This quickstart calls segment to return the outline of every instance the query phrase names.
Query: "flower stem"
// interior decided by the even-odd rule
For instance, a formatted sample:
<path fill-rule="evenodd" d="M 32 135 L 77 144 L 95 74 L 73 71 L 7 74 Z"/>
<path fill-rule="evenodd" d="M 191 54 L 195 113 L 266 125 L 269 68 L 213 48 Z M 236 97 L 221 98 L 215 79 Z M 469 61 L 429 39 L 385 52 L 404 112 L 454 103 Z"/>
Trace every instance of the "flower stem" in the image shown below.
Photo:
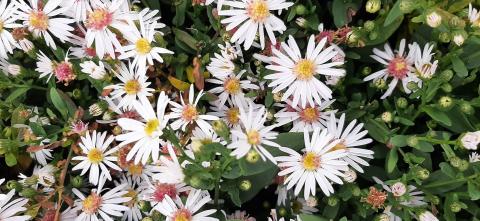
<path fill-rule="evenodd" d="M 454 179 L 442 182 L 430 184 L 431 185 L 425 185 L 424 188 L 431 188 L 443 186 L 452 184 L 464 182 L 474 178 L 478 176 L 478 174 L 475 174 L 470 176 L 457 179 Z"/>
<path fill-rule="evenodd" d="M 73 152 L 73 148 L 71 146 L 70 148 L 67 159 L 61 174 L 59 178 L 58 194 L 57 209 L 55 215 L 54 221 L 60 221 L 60 213 L 62 202 L 62 196 L 64 188 L 64 184 L 67 172 L 68 172 L 68 166 L 72 157 Z"/>

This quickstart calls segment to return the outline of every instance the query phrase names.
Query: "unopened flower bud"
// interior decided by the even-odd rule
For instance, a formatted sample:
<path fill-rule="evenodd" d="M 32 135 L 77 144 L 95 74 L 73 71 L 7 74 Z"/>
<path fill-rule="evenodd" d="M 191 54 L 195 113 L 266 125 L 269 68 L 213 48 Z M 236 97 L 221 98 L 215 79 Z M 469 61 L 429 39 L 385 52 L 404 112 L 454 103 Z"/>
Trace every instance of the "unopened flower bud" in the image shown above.
<path fill-rule="evenodd" d="M 440 203 L 440 198 L 437 196 L 433 195 L 429 197 L 429 200 L 432 204 L 437 205 Z"/>
<path fill-rule="evenodd" d="M 202 186 L 203 182 L 202 182 L 201 178 L 195 175 L 194 175 L 189 178 L 191 179 L 188 179 L 190 186 L 191 186 L 198 189 Z"/>
<path fill-rule="evenodd" d="M 448 83 L 443 83 L 445 84 L 442 84 L 441 88 L 444 92 L 449 93 L 452 91 L 452 85 Z"/>
<path fill-rule="evenodd" d="M 399 5 L 400 11 L 405 14 L 411 13 L 416 7 L 417 4 L 415 0 L 399 0 L 401 1 Z"/>
<path fill-rule="evenodd" d="M 446 82 L 450 81 L 453 77 L 454 74 L 452 70 L 448 69 L 440 73 L 440 79 L 445 82 Z"/>
<path fill-rule="evenodd" d="M 96 103 L 92 104 L 89 108 L 89 112 L 91 115 L 96 117 L 101 115 L 104 111 L 98 103 Z"/>
<path fill-rule="evenodd" d="M 230 130 L 224 121 L 220 120 L 217 120 L 212 123 L 212 126 L 214 130 L 218 135 L 226 140 L 229 140 L 230 132 Z"/>
<path fill-rule="evenodd" d="M 372 68 L 370 66 L 366 66 L 362 68 L 362 74 L 366 76 L 370 74 L 372 72 Z"/>
<path fill-rule="evenodd" d="M 446 32 L 441 32 L 439 35 L 439 40 L 444 43 L 446 43 L 450 42 L 451 38 L 450 33 Z"/>
<path fill-rule="evenodd" d="M 422 180 L 425 180 L 429 178 L 430 173 L 427 169 L 423 168 L 419 168 L 416 173 L 416 177 Z"/>
<path fill-rule="evenodd" d="M 333 207 L 333 206 L 337 205 L 337 204 L 339 200 L 337 197 L 333 196 L 330 197 L 329 196 L 327 201 L 328 205 Z"/>
<path fill-rule="evenodd" d="M 112 132 L 114 135 L 118 135 L 122 133 L 122 128 L 121 127 L 117 125 L 117 126 L 114 127 L 112 131 Z"/>
<path fill-rule="evenodd" d="M 305 5 L 301 4 L 300 4 L 296 6 L 295 7 L 295 11 L 297 15 L 305 15 L 308 10 L 307 9 Z"/>
<path fill-rule="evenodd" d="M 71 183 L 74 188 L 79 188 L 83 187 L 83 180 L 82 176 L 75 176 L 71 178 Z"/>
<path fill-rule="evenodd" d="M 477 150 L 477 148 L 480 142 L 480 131 L 475 131 L 477 132 L 467 132 L 460 136 L 460 143 L 462 147 L 468 150 Z"/>
<path fill-rule="evenodd" d="M 426 210 L 418 214 L 419 220 L 420 221 L 438 221 L 438 218 L 437 218 L 429 211 Z"/>
<path fill-rule="evenodd" d="M 252 149 L 253 150 L 250 150 L 247 154 L 246 158 L 247 162 L 252 163 L 252 164 L 258 162 L 260 158 L 260 156 L 258 152 L 256 150 Z"/>
<path fill-rule="evenodd" d="M 460 167 L 461 163 L 461 159 L 458 157 L 453 157 L 450 159 L 450 163 L 453 167 L 458 168 Z"/>
<path fill-rule="evenodd" d="M 382 113 L 381 117 L 382 121 L 384 121 L 386 123 L 392 122 L 393 118 L 393 116 L 391 112 L 385 111 L 387 112 Z"/>
<path fill-rule="evenodd" d="M 11 180 L 7 182 L 6 186 L 8 190 L 13 190 L 13 188 L 16 192 L 20 192 L 23 188 L 22 183 L 21 185 L 18 181 L 14 180 Z"/>
<path fill-rule="evenodd" d="M 419 89 L 418 83 L 411 81 L 407 83 L 407 88 L 410 90 L 415 91 Z"/>
<path fill-rule="evenodd" d="M 378 89 L 385 89 L 387 87 L 387 83 L 386 83 L 385 79 L 380 78 L 380 79 L 375 80 L 374 82 L 374 86 Z"/>
<path fill-rule="evenodd" d="M 371 41 L 372 39 L 372 41 L 378 38 L 378 32 L 374 31 L 376 32 L 372 32 L 368 34 L 370 35 L 368 36 Z"/>
<path fill-rule="evenodd" d="M 295 20 L 295 21 L 297 25 L 303 28 L 306 28 L 308 24 L 308 21 L 304 18 L 300 17 Z"/>
<path fill-rule="evenodd" d="M 365 22 L 363 26 L 364 26 L 365 30 L 369 32 L 373 30 L 374 30 L 375 26 L 375 22 L 371 20 L 369 20 Z"/>
<path fill-rule="evenodd" d="M 404 183 L 400 182 L 398 182 L 394 183 L 391 187 L 392 193 L 395 197 L 399 197 L 402 196 L 406 193 L 407 189 L 406 185 Z"/>
<path fill-rule="evenodd" d="M 466 102 L 462 102 L 460 105 L 460 108 L 462 112 L 468 115 L 469 115 L 473 114 L 475 110 L 474 109 L 470 103 Z"/>
<path fill-rule="evenodd" d="M 375 221 L 388 221 L 390 220 L 390 216 L 388 214 L 384 213 L 383 213 L 381 214 L 380 214 L 375 217 Z"/>
<path fill-rule="evenodd" d="M 360 196 L 361 194 L 361 189 L 357 186 L 355 184 L 354 188 L 353 186 L 351 191 L 353 196 Z"/>
<path fill-rule="evenodd" d="M 281 102 L 283 94 L 284 93 L 278 92 L 273 94 L 273 98 L 275 102 Z"/>
<path fill-rule="evenodd" d="M 460 212 L 462 208 L 459 202 L 453 202 L 450 206 L 450 210 L 455 213 L 456 213 Z"/>
<path fill-rule="evenodd" d="M 440 98 L 438 102 L 440 106 L 440 107 L 444 108 L 448 108 L 452 106 L 453 102 L 453 99 L 451 97 L 447 96 L 444 96 Z"/>
<path fill-rule="evenodd" d="M 402 97 L 401 97 L 397 99 L 396 103 L 397 107 L 402 108 L 402 109 L 407 107 L 408 106 L 408 102 L 406 98 Z"/>
<path fill-rule="evenodd" d="M 461 172 L 462 170 L 462 172 L 467 170 L 469 166 L 469 162 L 465 160 L 461 160 L 460 163 L 459 167 L 458 168 Z"/>
<path fill-rule="evenodd" d="M 150 217 L 145 217 L 140 221 L 152 221 L 154 220 Z"/>
<path fill-rule="evenodd" d="M 245 191 L 247 191 L 251 189 L 252 185 L 251 181 L 247 180 L 242 180 L 239 185 L 240 190 Z"/>
<path fill-rule="evenodd" d="M 440 26 L 442 22 L 442 18 L 440 14 L 439 14 L 435 11 L 433 11 L 426 15 L 426 22 L 430 27 L 435 28 Z"/>
<path fill-rule="evenodd" d="M 348 170 L 344 172 L 343 180 L 348 183 L 352 183 L 357 179 L 357 175 L 355 171 L 349 168 Z"/>
<path fill-rule="evenodd" d="M 370 13 L 375 13 L 380 10 L 381 6 L 381 0 L 368 0 L 365 6 L 366 11 Z"/>
<path fill-rule="evenodd" d="M 140 201 L 139 202 L 139 207 L 141 211 L 146 212 L 150 212 L 151 208 L 151 206 L 149 202 L 147 201 L 142 200 Z"/>
<path fill-rule="evenodd" d="M 458 46 L 462 46 L 465 40 L 465 37 L 461 34 L 457 34 L 459 33 L 453 35 L 453 42 Z"/>
<path fill-rule="evenodd" d="M 288 213 L 288 211 L 283 207 L 278 209 L 280 217 L 283 217 L 287 215 Z"/>
<path fill-rule="evenodd" d="M 411 136 L 407 138 L 407 145 L 411 147 L 417 146 L 418 144 L 418 138 L 415 136 Z"/>

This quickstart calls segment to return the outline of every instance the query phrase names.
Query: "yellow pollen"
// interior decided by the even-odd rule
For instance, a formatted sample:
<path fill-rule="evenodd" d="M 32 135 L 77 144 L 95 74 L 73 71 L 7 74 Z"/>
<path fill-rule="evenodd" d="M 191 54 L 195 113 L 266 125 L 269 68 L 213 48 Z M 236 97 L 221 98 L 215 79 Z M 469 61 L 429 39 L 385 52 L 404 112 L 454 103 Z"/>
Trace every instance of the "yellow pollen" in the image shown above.
<path fill-rule="evenodd" d="M 151 119 L 153 120 L 148 120 L 146 123 L 144 131 L 145 131 L 145 132 L 148 136 L 152 136 L 152 135 L 157 129 L 160 124 L 159 120 L 157 119 Z"/>
<path fill-rule="evenodd" d="M 226 80 L 224 84 L 224 88 L 227 93 L 232 94 L 236 94 L 240 92 L 240 81 L 236 78 L 232 77 L 227 79 Z"/>
<path fill-rule="evenodd" d="M 150 43 L 147 39 L 143 38 L 141 38 L 135 43 L 136 49 L 136 50 L 140 55 L 144 55 L 149 53 L 151 50 L 152 49 Z"/>
<path fill-rule="evenodd" d="M 128 169 L 129 173 L 135 176 L 140 176 L 143 172 L 143 166 L 140 164 L 133 164 L 133 163 L 129 165 L 127 169 Z"/>
<path fill-rule="evenodd" d="M 141 86 L 138 80 L 133 79 L 126 82 L 124 88 L 125 92 L 129 95 L 134 95 L 138 93 L 141 89 Z"/>
<path fill-rule="evenodd" d="M 311 123 L 316 121 L 319 117 L 319 112 L 316 108 L 310 107 L 306 107 L 300 114 L 300 115 L 303 120 L 303 121 Z"/>
<path fill-rule="evenodd" d="M 29 16 L 29 24 L 32 28 L 44 31 L 48 29 L 49 20 L 47 15 L 42 11 L 32 11 Z"/>
<path fill-rule="evenodd" d="M 96 148 L 94 148 L 89 151 L 87 156 L 89 160 L 92 164 L 99 164 L 103 159 L 104 158 L 103 153 L 100 149 Z"/>
<path fill-rule="evenodd" d="M 320 157 L 316 154 L 313 152 L 308 152 L 305 154 L 304 155 L 302 160 L 303 168 L 309 171 L 312 171 L 318 169 L 320 166 Z"/>
<path fill-rule="evenodd" d="M 134 207 L 134 206 L 137 201 L 137 197 L 138 193 L 133 189 L 129 189 L 127 193 L 122 196 L 126 197 L 130 197 L 132 199 L 124 204 L 126 205 L 130 208 Z"/>
<path fill-rule="evenodd" d="M 190 212 L 188 210 L 184 209 L 180 209 L 176 211 L 174 215 L 174 221 L 190 221 L 192 220 L 192 216 Z"/>
<path fill-rule="evenodd" d="M 182 117 L 185 121 L 190 122 L 196 120 L 198 116 L 198 113 L 195 107 L 191 105 L 186 105 L 183 110 L 182 113 Z"/>
<path fill-rule="evenodd" d="M 298 61 L 293 70 L 297 77 L 297 79 L 302 80 L 310 80 L 313 76 L 315 73 L 315 63 L 307 59 L 302 59 Z"/>
<path fill-rule="evenodd" d="M 339 143 L 330 149 L 329 152 L 335 151 L 338 150 L 343 150 L 347 148 L 347 146 L 343 143 L 345 142 L 339 142 Z"/>
<path fill-rule="evenodd" d="M 263 0 L 252 0 L 250 4 L 247 7 L 247 12 L 251 19 L 257 22 L 262 22 L 266 20 L 266 18 L 270 16 L 270 13 L 267 1 Z"/>
<path fill-rule="evenodd" d="M 4 28 L 4 23 L 1 19 L 0 21 L 0 33 L 2 33 Z"/>
<path fill-rule="evenodd" d="M 234 107 L 235 108 L 231 108 L 226 111 L 226 117 L 228 121 L 231 125 L 237 125 L 239 121 L 239 115 L 240 113 L 238 108 Z"/>
<path fill-rule="evenodd" d="M 247 132 L 247 142 L 251 145 L 256 145 L 260 144 L 261 141 L 259 132 L 256 130 L 251 130 Z"/>
<path fill-rule="evenodd" d="M 102 202 L 102 198 L 98 195 L 95 193 L 91 193 L 91 195 L 90 195 L 83 200 L 82 205 L 82 210 L 87 214 L 92 214 L 96 213 L 98 209 L 99 209 Z"/>

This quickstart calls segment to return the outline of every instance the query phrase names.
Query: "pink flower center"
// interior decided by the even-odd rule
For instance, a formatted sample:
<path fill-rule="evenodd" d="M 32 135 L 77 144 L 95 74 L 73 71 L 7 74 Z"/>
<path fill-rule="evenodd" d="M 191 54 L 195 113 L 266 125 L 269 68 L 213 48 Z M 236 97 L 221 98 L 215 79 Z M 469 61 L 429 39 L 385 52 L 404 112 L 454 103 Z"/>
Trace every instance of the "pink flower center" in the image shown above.
<path fill-rule="evenodd" d="M 317 108 L 311 107 L 307 107 L 299 112 L 300 117 L 302 121 L 309 123 L 310 123 L 316 122 L 320 115 L 320 113 Z"/>
<path fill-rule="evenodd" d="M 105 9 L 99 8 L 101 9 L 96 9 L 89 13 L 86 23 L 87 28 L 97 30 L 102 30 L 104 29 L 112 23 L 113 17 L 113 13 L 110 12 L 106 9 Z"/>
<path fill-rule="evenodd" d="M 152 197 L 155 202 L 162 202 L 166 195 L 173 199 L 176 196 L 177 192 L 175 185 L 171 184 L 167 184 L 159 183 L 155 185 L 155 190 Z"/>
<path fill-rule="evenodd" d="M 44 12 L 39 10 L 34 10 L 36 11 L 31 11 L 29 17 L 29 25 L 34 29 L 44 31 L 48 29 L 49 22 L 49 18 L 48 17 Z"/>
<path fill-rule="evenodd" d="M 191 212 L 184 208 L 181 208 L 176 211 L 173 216 L 173 221 L 190 221 L 192 220 L 192 216 Z"/>
<path fill-rule="evenodd" d="M 68 82 L 72 80 L 76 77 L 73 70 L 72 66 L 69 62 L 65 62 L 65 61 L 56 65 L 54 70 L 56 78 L 60 81 Z"/>
<path fill-rule="evenodd" d="M 406 61 L 403 57 L 396 57 L 390 61 L 387 68 L 389 74 L 394 77 L 398 79 L 402 79 L 406 77 L 408 72 L 408 65 Z"/>
<path fill-rule="evenodd" d="M 90 195 L 83 200 L 82 203 L 83 208 L 81 209 L 87 214 L 93 214 L 97 212 L 100 207 L 102 203 L 102 197 L 97 194 L 92 192 L 91 195 Z"/>

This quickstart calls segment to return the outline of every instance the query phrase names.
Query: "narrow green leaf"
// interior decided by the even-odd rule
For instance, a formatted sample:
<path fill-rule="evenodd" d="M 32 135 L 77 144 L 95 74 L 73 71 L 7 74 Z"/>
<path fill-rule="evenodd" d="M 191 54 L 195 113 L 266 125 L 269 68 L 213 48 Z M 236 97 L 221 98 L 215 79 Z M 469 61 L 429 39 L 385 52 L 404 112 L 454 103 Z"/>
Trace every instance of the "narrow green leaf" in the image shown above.
<path fill-rule="evenodd" d="M 64 119 L 67 119 L 68 113 L 68 109 L 66 104 L 62 98 L 61 97 L 56 88 L 51 88 L 50 93 L 50 97 L 52 101 L 53 104 L 56 108 L 61 114 Z"/>
<path fill-rule="evenodd" d="M 365 128 L 367 129 L 370 136 L 377 141 L 382 143 L 386 143 L 388 139 L 389 131 L 390 131 L 384 123 L 373 119 L 369 119 L 365 124 Z"/>
<path fill-rule="evenodd" d="M 10 94 L 5 100 L 5 102 L 9 103 L 10 102 L 14 101 L 14 100 L 27 92 L 30 88 L 28 87 L 21 87 L 23 88 L 18 88 L 16 89 L 11 93 Z"/>
<path fill-rule="evenodd" d="M 400 0 L 397 0 L 396 2 L 390 10 L 386 18 L 383 26 L 385 27 L 390 25 L 391 24 L 403 15 L 403 14 L 400 9 Z"/>
<path fill-rule="evenodd" d="M 387 172 L 390 173 L 394 170 L 397 164 L 398 160 L 398 156 L 397 147 L 395 147 L 391 149 L 387 156 Z"/>
<path fill-rule="evenodd" d="M 191 49 L 193 50 L 197 50 L 197 40 L 194 38 L 188 33 L 179 29 L 175 28 L 173 28 L 173 31 L 175 35 L 176 39 L 177 39 L 181 42 L 182 42 Z"/>
<path fill-rule="evenodd" d="M 17 160 L 15 155 L 12 153 L 6 153 L 5 156 L 5 161 L 7 165 L 7 166 L 11 167 L 16 165 L 17 164 Z"/>
<path fill-rule="evenodd" d="M 464 77 L 468 76 L 468 71 L 463 61 L 457 56 L 452 56 L 451 59 L 451 63 L 452 61 L 453 68 L 457 75 L 458 76 L 463 78 Z"/>
<path fill-rule="evenodd" d="M 452 124 L 452 123 L 447 114 L 437 108 L 429 106 L 423 106 L 422 108 L 424 112 L 426 112 L 430 117 L 436 121 L 440 122 L 448 126 L 451 126 Z"/>

